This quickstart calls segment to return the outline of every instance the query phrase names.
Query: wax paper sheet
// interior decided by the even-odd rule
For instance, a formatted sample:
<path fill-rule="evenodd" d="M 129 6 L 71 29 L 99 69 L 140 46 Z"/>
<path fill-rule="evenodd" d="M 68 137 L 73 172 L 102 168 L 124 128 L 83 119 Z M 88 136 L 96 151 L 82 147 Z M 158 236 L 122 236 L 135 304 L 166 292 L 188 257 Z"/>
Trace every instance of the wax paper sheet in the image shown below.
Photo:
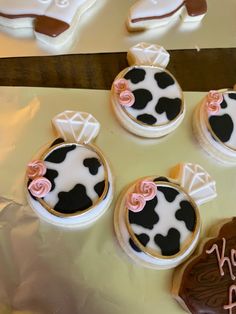
<path fill-rule="evenodd" d="M 182 24 L 180 18 L 173 21 L 166 27 L 156 28 L 148 31 L 135 33 L 129 33 L 126 29 L 125 22 L 130 6 L 137 0 L 97 0 L 96 4 L 84 14 L 81 18 L 76 37 L 72 44 L 56 50 L 43 45 L 39 45 L 35 39 L 32 29 L 27 29 L 12 32 L 10 29 L 0 27 L 0 57 L 27 56 L 36 56 L 52 54 L 77 53 L 121 52 L 126 51 L 131 46 L 141 41 L 147 41 L 161 44 L 167 49 L 190 49 L 236 47 L 236 38 L 235 34 L 236 24 L 235 14 L 236 8 L 236 4 L 235 0 L 207 0 L 208 4 L 208 12 L 201 24 L 197 28 L 195 23 Z"/>
<path fill-rule="evenodd" d="M 116 241 L 113 229 L 113 211 L 116 198 L 123 188 L 138 177 L 149 175 L 167 175 L 170 168 L 179 162 L 187 161 L 201 164 L 217 182 L 218 198 L 200 207 L 203 226 L 202 238 L 209 227 L 221 219 L 235 215 L 235 202 L 236 168 L 222 166 L 213 160 L 202 150 L 194 139 L 191 128 L 191 118 L 194 106 L 202 99 L 204 93 L 191 92 L 185 93 L 187 112 L 183 123 L 174 133 L 160 140 L 142 139 L 128 133 L 117 122 L 110 108 L 108 91 L 0 87 L 0 94 L 0 256 L 0 314 L 30 314 L 34 313 L 51 314 L 132 314 L 151 314 L 155 313 L 178 314 L 185 313 L 170 295 L 172 270 L 157 271 L 136 266 L 123 252 Z M 58 113 L 67 109 L 87 111 L 93 114 L 101 123 L 101 131 L 97 138 L 96 143 L 104 152 L 111 165 L 116 183 L 116 188 L 113 203 L 107 213 L 88 229 L 71 231 L 56 227 L 40 221 L 31 208 L 27 205 L 24 193 L 24 177 L 26 164 L 39 149 L 43 145 L 52 140 L 55 136 L 51 127 L 51 119 Z"/>

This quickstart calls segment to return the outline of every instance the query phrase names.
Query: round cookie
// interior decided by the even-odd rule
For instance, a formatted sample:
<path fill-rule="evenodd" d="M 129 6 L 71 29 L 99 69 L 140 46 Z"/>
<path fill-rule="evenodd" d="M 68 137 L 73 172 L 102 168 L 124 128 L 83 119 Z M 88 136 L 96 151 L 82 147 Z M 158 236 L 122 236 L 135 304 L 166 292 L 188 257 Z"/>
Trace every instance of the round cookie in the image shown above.
<path fill-rule="evenodd" d="M 152 0 L 138 0 L 130 9 L 128 17 L 126 23 L 129 31 L 142 31 L 148 29 L 167 25 L 169 22 L 178 17 L 181 16 L 184 22 L 200 22 L 206 14 L 207 10 L 207 5 L 206 0 L 184 0 L 186 1 L 178 0 L 160 0 L 156 1 Z"/>
<path fill-rule="evenodd" d="M 28 164 L 27 173 L 27 198 L 29 203 L 39 216 L 49 222 L 58 225 L 68 227 L 84 226 L 98 219 L 108 208 L 112 200 L 113 194 L 113 181 L 111 172 L 108 164 L 100 150 L 94 145 L 91 144 L 92 139 L 96 136 L 100 128 L 99 124 L 92 115 L 86 113 L 67 111 L 60 114 L 54 118 L 53 122 L 62 138 L 56 139 L 52 144 L 41 150 L 39 157 Z"/>
<path fill-rule="evenodd" d="M 236 91 L 210 91 L 206 97 L 201 102 L 196 108 L 193 118 L 193 128 L 195 136 L 204 150 L 219 161 L 226 164 L 232 165 L 236 164 L 236 130 L 235 126 L 236 120 Z"/>
<path fill-rule="evenodd" d="M 180 264 L 192 253 L 196 246 L 199 238 L 201 227 L 201 222 L 198 208 L 199 204 L 206 202 L 216 196 L 215 183 L 201 166 L 190 164 L 180 164 L 172 170 L 171 177 L 158 177 L 154 176 L 142 178 L 133 183 L 121 193 L 116 205 L 114 217 L 114 223 L 116 235 L 119 242 L 124 251 L 137 263 L 143 266 L 156 269 L 163 269 L 172 268 Z"/>
<path fill-rule="evenodd" d="M 116 116 L 122 126 L 132 133 L 142 137 L 155 138 L 164 136 L 174 131 L 179 126 L 183 119 L 185 114 L 185 105 L 182 91 L 178 83 L 171 73 L 165 69 L 169 61 L 169 54 L 161 47 L 144 43 L 140 43 L 129 50 L 127 55 L 130 66 L 119 73 L 113 83 L 111 91 L 111 99 L 113 108 Z"/>
<path fill-rule="evenodd" d="M 206 239 L 202 242 L 196 255 L 179 267 L 174 272 L 172 293 L 174 297 L 188 313 L 199 314 L 204 313 L 231 314 L 235 313 L 236 309 L 235 295 L 236 289 L 236 273 L 235 269 L 236 263 L 236 216 L 217 224 L 214 228 L 214 237 Z"/>

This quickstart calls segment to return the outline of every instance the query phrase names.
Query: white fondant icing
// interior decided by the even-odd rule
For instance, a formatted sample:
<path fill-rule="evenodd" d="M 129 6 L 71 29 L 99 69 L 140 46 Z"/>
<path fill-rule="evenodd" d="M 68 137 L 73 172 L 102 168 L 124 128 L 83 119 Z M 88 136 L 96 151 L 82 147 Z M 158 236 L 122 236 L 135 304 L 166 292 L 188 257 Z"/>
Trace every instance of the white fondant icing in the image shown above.
<path fill-rule="evenodd" d="M 162 16 L 168 14 L 172 12 L 177 8 L 182 5 L 184 1 L 182 0 L 154 0 L 156 1 L 150 0 L 138 0 L 130 9 L 130 15 L 131 19 L 136 19 L 157 16 Z"/>
<path fill-rule="evenodd" d="M 181 185 L 194 200 L 198 205 L 202 204 L 216 197 L 217 196 L 216 189 L 216 183 L 206 171 L 199 165 L 190 163 L 180 165 L 180 171 L 178 177 Z"/>
<path fill-rule="evenodd" d="M 170 59 L 170 55 L 169 54 L 164 48 L 164 47 L 158 45 L 142 42 L 132 47 L 128 50 L 128 54 L 127 56 L 130 66 L 131 64 L 140 65 L 148 65 L 159 66 L 165 68 L 168 64 Z"/>
<path fill-rule="evenodd" d="M 186 239 L 190 241 L 182 250 L 181 254 L 174 256 L 157 257 L 143 251 L 139 252 L 135 251 L 131 246 L 129 242 L 130 240 L 130 235 L 126 223 L 126 195 L 132 192 L 135 186 L 135 183 L 119 197 L 115 211 L 115 229 L 119 243 L 124 250 L 134 261 L 143 266 L 155 269 L 166 269 L 176 267 L 181 263 L 192 253 L 198 242 L 200 234 L 201 226 L 198 220 L 196 226 L 194 235 L 191 239 L 191 232 L 187 230 L 184 222 L 180 222 L 174 218 L 174 207 L 177 211 L 177 203 L 184 199 L 189 201 L 189 197 L 176 185 L 176 189 L 181 193 L 176 198 L 174 202 L 175 206 L 168 203 L 165 199 L 163 193 L 159 192 L 158 195 L 158 199 L 160 203 L 160 207 L 157 205 L 155 209 L 159 216 L 160 220 L 159 219 L 161 233 L 165 236 L 167 233 L 169 227 L 175 227 L 181 234 L 180 240 L 182 244 Z M 152 238 L 154 234 L 159 232 L 148 229 L 132 224 L 131 226 L 134 232 L 138 234 L 143 233 L 149 234 L 151 238 L 147 246 L 148 247 L 154 249 L 159 254 L 158 249 Z M 175 179 L 170 181 L 175 184 Z M 151 180 L 150 176 L 147 180 Z M 172 221 L 173 225 L 169 222 Z M 169 211 L 171 212 L 169 216 Z"/>
<path fill-rule="evenodd" d="M 102 162 L 97 154 L 89 149 L 85 147 L 77 146 L 75 149 L 67 153 L 66 158 L 63 162 L 59 163 L 47 162 L 46 160 L 45 164 L 48 169 L 52 169 L 57 171 L 59 175 L 54 179 L 55 185 L 55 189 L 46 195 L 45 200 L 52 208 L 57 204 L 58 200 L 58 192 L 67 192 L 74 188 L 75 184 L 83 184 L 86 189 L 86 193 L 93 203 L 97 201 L 99 197 L 95 191 L 94 186 L 105 179 L 104 174 L 104 168 Z M 98 169 L 98 173 L 95 175 L 90 174 L 89 168 L 84 166 L 83 161 L 87 158 L 96 158 L 100 161 L 101 165 Z"/>
<path fill-rule="evenodd" d="M 224 95 L 224 99 L 227 104 L 227 108 L 220 108 L 220 110 L 216 113 L 208 113 L 208 117 L 215 115 L 216 116 L 220 116 L 226 114 L 228 114 L 231 118 L 233 122 L 234 126 L 234 128 L 230 138 L 227 142 L 221 144 L 228 146 L 228 147 L 233 149 L 236 150 L 236 109 L 236 99 L 232 99 L 227 95 L 229 94 L 228 92 L 223 94 Z M 229 92 L 232 93 L 234 92 Z M 234 93 L 235 94 L 236 96 L 236 93 Z"/>
<path fill-rule="evenodd" d="M 129 87 L 131 91 L 138 89 L 146 89 L 151 92 L 153 98 L 144 109 L 137 110 L 131 107 L 124 108 L 130 115 L 136 119 L 138 115 L 145 114 L 150 114 L 155 117 L 158 121 L 153 125 L 157 126 L 161 126 L 167 124 L 171 124 L 174 122 L 169 120 L 166 115 L 166 111 L 159 115 L 155 110 L 155 108 L 160 98 L 165 97 L 172 99 L 177 98 L 182 99 L 182 91 L 179 85 L 175 79 L 171 74 L 171 76 L 174 80 L 175 84 L 171 85 L 164 89 L 160 88 L 153 76 L 157 73 L 162 73 L 166 71 L 162 69 L 156 67 L 142 66 L 137 67 L 146 71 L 146 75 L 144 80 L 134 85 L 129 79 Z M 183 113 L 181 112 L 177 118 Z"/>
<path fill-rule="evenodd" d="M 159 234 L 166 236 L 170 228 L 176 228 L 180 233 L 180 246 L 189 238 L 191 238 L 192 233 L 187 229 L 185 224 L 183 221 L 177 220 L 175 216 L 176 212 L 180 207 L 179 205 L 181 201 L 185 200 L 189 201 L 189 197 L 182 192 L 176 188 L 176 190 L 180 193 L 173 202 L 168 202 L 165 198 L 164 194 L 158 190 L 158 185 L 157 187 L 157 194 L 158 202 L 155 208 L 155 212 L 159 215 L 159 219 L 158 223 L 154 226 L 152 230 L 148 230 L 142 226 L 131 224 L 132 230 L 133 228 L 134 233 L 138 234 L 145 233 L 150 237 L 150 240 L 146 246 L 146 247 L 151 249 L 155 251 L 161 255 L 161 250 L 154 241 L 154 235 Z"/>
<path fill-rule="evenodd" d="M 43 207 L 39 202 L 34 200 L 27 191 L 27 199 L 30 205 L 35 212 L 43 219 L 49 223 L 59 226 L 72 228 L 85 227 L 95 221 L 103 215 L 110 205 L 113 197 L 113 181 L 111 172 L 108 163 L 107 165 L 108 173 L 108 180 L 110 184 L 108 192 L 107 197 L 91 210 L 87 211 L 85 214 L 77 216 L 59 217 L 52 214 Z"/>
<path fill-rule="evenodd" d="M 82 10 L 87 4 L 89 5 L 90 0 L 57 0 L 51 4 L 47 9 L 44 14 L 48 17 L 51 17 L 65 22 L 69 24 L 71 24 L 74 17 L 77 11 L 78 10 Z"/>
<path fill-rule="evenodd" d="M 195 113 L 193 123 L 194 132 L 200 144 L 205 151 L 214 158 L 221 162 L 230 165 L 236 165 L 236 151 L 223 143 L 215 140 L 208 129 L 206 122 L 208 118 L 208 114 L 206 114 L 205 99 L 197 106 Z M 227 101 L 229 92 L 226 91 L 222 91 L 225 99 Z M 224 109 L 220 109 L 218 114 L 222 113 Z M 234 137 L 235 128 L 231 137 Z M 230 116 L 233 120 L 234 122 L 234 117 Z M 230 103 L 231 101 L 233 99 L 230 99 Z"/>
<path fill-rule="evenodd" d="M 44 14 L 49 6 L 53 3 L 53 0 L 46 1 L 44 0 L 31 0 L 33 1 L 27 0 L 22 0 L 18 1 L 12 0 L 0 0 L 0 12 L 7 15 L 22 15 L 26 14 L 39 15 L 44 15 Z"/>
<path fill-rule="evenodd" d="M 87 144 L 93 140 L 97 135 L 100 129 L 100 123 L 90 114 L 84 112 L 68 111 L 64 111 L 53 118 L 52 122 L 58 132 L 60 136 L 62 136 L 65 141 L 83 143 Z"/>

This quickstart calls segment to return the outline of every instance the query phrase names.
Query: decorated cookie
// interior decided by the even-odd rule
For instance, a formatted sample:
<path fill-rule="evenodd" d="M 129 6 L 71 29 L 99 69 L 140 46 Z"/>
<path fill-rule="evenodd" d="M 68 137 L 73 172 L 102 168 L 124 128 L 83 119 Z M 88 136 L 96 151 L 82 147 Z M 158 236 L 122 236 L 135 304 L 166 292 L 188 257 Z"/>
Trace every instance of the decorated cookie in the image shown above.
<path fill-rule="evenodd" d="M 179 302 L 187 312 L 195 314 L 207 313 L 228 314 L 236 313 L 236 216 L 218 225 L 214 228 L 217 233 L 215 237 L 205 240 L 199 249 L 198 254 L 175 270 L 173 284 L 173 295 Z"/>
<path fill-rule="evenodd" d="M 32 160 L 28 165 L 26 173 L 26 188 L 28 201 L 31 206 L 39 216 L 49 222 L 57 225 L 73 227 L 86 225 L 98 219 L 108 208 L 111 202 L 113 195 L 113 187 L 111 171 L 107 162 L 101 152 L 92 142 L 99 132 L 100 126 L 97 120 L 90 114 L 82 112 L 66 111 L 55 117 L 52 121 L 60 137 L 53 142 L 42 149 L 39 155 Z"/>
<path fill-rule="evenodd" d="M 118 199 L 115 211 L 114 220 L 115 231 L 119 242 L 124 251 L 136 262 L 144 266 L 157 269 L 173 268 L 185 260 L 192 253 L 196 246 L 200 235 L 201 223 L 198 206 L 216 197 L 216 192 L 215 183 L 201 166 L 189 163 L 184 164 L 180 164 L 172 170 L 169 178 L 161 176 L 152 176 L 138 179 L 125 189 Z"/>
<path fill-rule="evenodd" d="M 66 43 L 71 37 L 76 30 L 80 17 L 88 8 L 94 4 L 96 0 L 22 0 L 18 1 L 12 0 L 0 0 L 0 25 L 9 27 L 14 29 L 25 28 L 33 28 L 37 39 L 53 46 L 60 46 Z"/>
<path fill-rule="evenodd" d="M 185 112 L 185 107 L 182 90 L 173 75 L 165 69 L 169 61 L 169 53 L 162 47 L 145 43 L 140 43 L 130 49 L 127 56 L 130 66 L 118 74 L 113 83 L 111 91 L 111 95 L 112 105 L 117 118 L 123 127 L 129 131 L 139 136 L 152 138 L 164 136 L 175 130 L 183 120 Z"/>
<path fill-rule="evenodd" d="M 235 126 L 236 120 L 236 91 L 210 91 L 196 108 L 193 119 L 193 128 L 195 135 L 203 149 L 213 157 L 220 161 L 231 165 L 236 164 L 236 130 Z"/>
<path fill-rule="evenodd" d="M 130 9 L 129 15 L 127 20 L 127 24 L 128 30 L 133 31 L 141 31 L 147 29 L 166 25 L 172 20 L 177 17 L 181 16 L 184 22 L 200 22 L 205 15 L 207 11 L 207 5 L 206 0 L 146 0 L 138 0 Z"/>

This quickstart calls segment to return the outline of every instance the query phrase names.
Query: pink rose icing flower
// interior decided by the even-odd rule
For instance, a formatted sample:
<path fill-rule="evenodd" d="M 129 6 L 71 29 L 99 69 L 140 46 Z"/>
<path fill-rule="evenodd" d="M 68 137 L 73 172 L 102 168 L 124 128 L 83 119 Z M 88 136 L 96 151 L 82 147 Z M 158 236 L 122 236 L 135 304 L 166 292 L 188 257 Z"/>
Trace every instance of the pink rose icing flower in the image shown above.
<path fill-rule="evenodd" d="M 223 99 L 223 94 L 218 92 L 219 91 L 212 90 L 210 91 L 209 92 L 207 96 L 207 101 L 212 103 L 220 105 L 222 103 Z"/>
<path fill-rule="evenodd" d="M 147 201 L 151 200 L 155 197 L 157 192 L 157 188 L 155 183 L 151 181 L 144 180 L 139 182 L 138 183 L 136 187 L 137 193 L 142 194 L 145 200 Z"/>
<path fill-rule="evenodd" d="M 135 193 L 130 193 L 128 196 L 126 203 L 127 208 L 131 211 L 134 212 L 138 212 L 142 211 L 146 203 L 146 202 L 143 195 Z"/>
<path fill-rule="evenodd" d="M 206 103 L 207 109 L 209 113 L 217 113 L 220 109 L 220 105 L 223 101 L 223 94 L 218 92 L 219 91 L 212 90 L 211 92 L 210 90 L 207 96 L 207 100 Z"/>
<path fill-rule="evenodd" d="M 129 90 L 128 81 L 126 79 L 122 78 L 120 79 L 115 80 L 114 85 L 114 89 L 117 94 L 119 94 L 124 91 L 127 90 Z"/>
<path fill-rule="evenodd" d="M 46 167 L 43 161 L 39 160 L 35 160 L 31 162 L 30 162 L 27 167 L 27 175 L 30 179 L 34 179 L 38 177 L 44 176 L 46 172 Z"/>
<path fill-rule="evenodd" d="M 41 198 L 47 195 L 50 191 L 52 186 L 50 181 L 47 178 L 43 177 L 38 177 L 32 181 L 29 185 L 28 188 L 32 195 L 36 197 Z"/>
<path fill-rule="evenodd" d="M 134 104 L 135 100 L 134 94 L 130 91 L 128 90 L 124 90 L 126 91 L 121 92 L 119 96 L 119 101 L 120 105 L 128 107 L 132 106 Z"/>

